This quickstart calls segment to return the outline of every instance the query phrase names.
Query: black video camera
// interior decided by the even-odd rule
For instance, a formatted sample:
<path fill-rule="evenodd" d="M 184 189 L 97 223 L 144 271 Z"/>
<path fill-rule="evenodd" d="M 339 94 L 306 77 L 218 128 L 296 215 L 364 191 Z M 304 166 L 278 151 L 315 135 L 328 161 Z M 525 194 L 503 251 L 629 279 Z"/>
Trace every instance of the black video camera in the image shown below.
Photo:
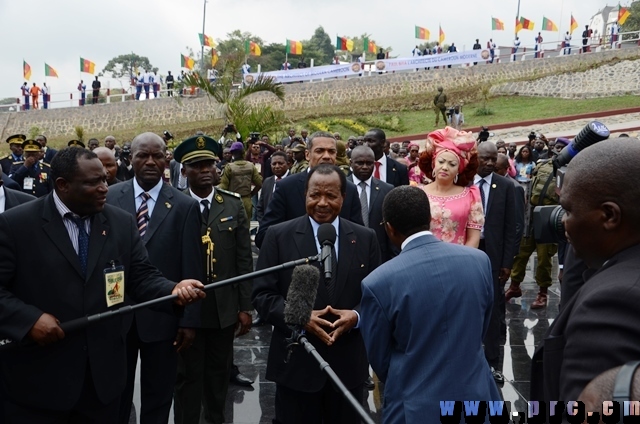
<path fill-rule="evenodd" d="M 484 142 L 488 140 L 489 137 L 493 135 L 493 134 L 489 132 L 489 128 L 483 126 L 480 131 L 477 138 L 478 143 Z"/>
<path fill-rule="evenodd" d="M 261 133 L 257 132 L 251 132 L 249 135 L 251 143 L 252 142 L 254 142 L 260 140 L 260 137 Z"/>
<path fill-rule="evenodd" d="M 556 192 L 560 195 L 568 163 L 582 150 L 596 143 L 609 138 L 610 132 L 605 125 L 597 121 L 593 121 L 583 128 L 570 144 L 561 151 L 558 155 L 553 158 L 554 171 L 556 178 Z M 565 210 L 559 205 L 552 205 L 550 206 L 536 206 L 533 212 L 533 234 L 537 243 L 557 243 L 561 241 L 566 241 L 565 228 L 562 220 L 565 214 Z"/>
<path fill-rule="evenodd" d="M 223 131 L 223 135 L 229 133 L 237 133 L 237 131 L 234 125 L 235 124 L 229 124 L 227 125 L 226 125 Z"/>

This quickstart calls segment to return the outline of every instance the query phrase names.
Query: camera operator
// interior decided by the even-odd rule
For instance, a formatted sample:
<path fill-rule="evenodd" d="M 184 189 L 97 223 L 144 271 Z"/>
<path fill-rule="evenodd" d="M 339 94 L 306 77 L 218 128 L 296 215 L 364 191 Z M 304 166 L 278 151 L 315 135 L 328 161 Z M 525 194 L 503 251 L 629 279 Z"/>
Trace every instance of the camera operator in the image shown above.
<path fill-rule="evenodd" d="M 118 180 L 124 181 L 134 178 L 134 173 L 133 168 L 130 161 L 131 153 L 131 142 L 125 142 L 120 152 L 117 162 L 118 167 L 116 176 Z"/>
<path fill-rule="evenodd" d="M 447 109 L 448 122 L 450 126 L 458 130 L 462 129 L 461 128 L 464 123 L 464 116 L 459 105 L 455 105 L 455 107 L 451 107 Z"/>
<path fill-rule="evenodd" d="M 493 134 L 489 132 L 489 128 L 483 126 L 480 131 L 477 138 L 478 143 L 484 142 L 488 140 L 489 137 L 493 135 Z"/>
<path fill-rule="evenodd" d="M 221 137 L 218 142 L 222 147 L 230 148 L 233 140 L 228 139 L 227 134 L 235 134 L 236 141 L 242 143 L 242 136 L 237 130 L 234 124 L 227 124 L 224 128 Z"/>
<path fill-rule="evenodd" d="M 252 132 L 248 141 L 247 140 L 248 150 L 244 159 L 254 164 L 263 178 L 263 179 L 268 177 L 272 174 L 265 168 L 270 167 L 268 162 L 271 156 L 276 150 L 276 148 L 268 143 L 268 137 L 266 136 L 261 141 L 260 137 L 260 133 Z"/>

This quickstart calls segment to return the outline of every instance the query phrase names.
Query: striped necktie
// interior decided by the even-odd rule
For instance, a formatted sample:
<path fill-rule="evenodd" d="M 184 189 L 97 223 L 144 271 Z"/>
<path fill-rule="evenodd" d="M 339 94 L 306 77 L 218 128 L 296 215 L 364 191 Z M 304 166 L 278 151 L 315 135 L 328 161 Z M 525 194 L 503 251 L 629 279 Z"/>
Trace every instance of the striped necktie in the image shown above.
<path fill-rule="evenodd" d="M 65 216 L 74 222 L 78 229 L 78 255 L 83 275 L 86 276 L 86 272 L 88 256 L 89 236 L 85 228 L 85 223 L 83 219 L 79 217 L 69 213 Z"/>
<path fill-rule="evenodd" d="M 139 233 L 142 239 L 146 233 L 148 221 L 149 220 L 148 211 L 147 200 L 151 197 L 146 191 L 140 194 L 142 201 L 138 209 L 136 214 L 137 222 Z"/>

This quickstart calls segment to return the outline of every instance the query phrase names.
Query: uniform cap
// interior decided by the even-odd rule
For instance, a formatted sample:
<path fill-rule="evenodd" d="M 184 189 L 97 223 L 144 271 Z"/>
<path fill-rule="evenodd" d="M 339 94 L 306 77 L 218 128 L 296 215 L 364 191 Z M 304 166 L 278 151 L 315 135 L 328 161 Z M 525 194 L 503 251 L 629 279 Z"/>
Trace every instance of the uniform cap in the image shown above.
<path fill-rule="evenodd" d="M 242 143 L 240 142 L 235 142 L 231 145 L 230 150 L 231 152 L 244 150 L 244 147 Z"/>
<path fill-rule="evenodd" d="M 174 159 L 183 164 L 188 164 L 206 160 L 217 160 L 222 154 L 222 149 L 219 143 L 211 137 L 200 135 L 198 136 L 191 137 L 181 142 L 174 150 Z"/>
<path fill-rule="evenodd" d="M 10 136 L 5 141 L 9 144 L 24 144 L 22 143 L 26 140 L 26 136 L 23 134 L 18 134 Z"/>
<path fill-rule="evenodd" d="M 27 140 L 22 143 L 23 150 L 25 153 L 28 152 L 41 152 L 42 148 L 41 144 L 34 140 L 29 139 L 31 140 Z"/>
<path fill-rule="evenodd" d="M 306 149 L 306 145 L 303 143 L 298 143 L 300 144 L 296 144 L 296 146 L 291 149 L 292 152 L 297 153 L 304 152 Z"/>

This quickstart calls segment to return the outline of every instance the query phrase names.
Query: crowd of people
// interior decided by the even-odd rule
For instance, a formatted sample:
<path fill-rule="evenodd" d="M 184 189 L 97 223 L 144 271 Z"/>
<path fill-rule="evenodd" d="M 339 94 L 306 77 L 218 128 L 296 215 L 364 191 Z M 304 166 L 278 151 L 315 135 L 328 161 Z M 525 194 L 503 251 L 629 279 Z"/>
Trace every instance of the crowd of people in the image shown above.
<path fill-rule="evenodd" d="M 566 260 L 561 313 L 536 353 L 548 351 L 532 368 L 532 400 L 577 400 L 589 382 L 602 373 L 639 357 L 634 316 L 637 303 L 637 252 L 639 244 L 637 189 L 628 177 L 638 166 L 627 158 L 640 150 L 639 140 L 601 142 L 582 151 L 568 166 L 561 199 L 555 191 L 554 159 L 571 141 L 532 133 L 524 146 L 479 140 L 473 134 L 448 127 L 430 132 L 426 140 L 391 144 L 380 128 L 343 141 L 338 133 L 289 130 L 287 136 L 274 144 L 267 135 L 252 133 L 246 140 L 229 124 L 219 140 L 198 132 L 169 150 L 172 133 L 143 133 L 119 146 L 115 138 L 72 140 L 60 152 L 48 147 L 44 134 L 32 140 L 19 133 L 6 139 L 12 152 L 1 160 L 0 216 L 0 336 L 13 340 L 13 348 L 1 351 L 0 394 L 6 423 L 84 422 L 127 423 L 131 412 L 137 362 L 140 356 L 141 422 L 167 422 L 172 403 L 176 423 L 198 423 L 202 413 L 208 422 L 223 423 L 228 384 L 239 376 L 233 365 L 233 338 L 264 322 L 273 327 L 265 378 L 276 383 L 275 423 L 356 423 L 361 418 L 304 349 L 288 350 L 286 341 L 291 335 L 284 309 L 294 270 L 289 268 L 204 292 L 203 283 L 216 283 L 253 272 L 252 232 L 259 252 L 256 271 L 321 253 L 320 227 L 327 223 L 336 230 L 329 275 L 321 273 L 305 335 L 360 404 L 372 382 L 369 364 L 384 387 L 384 423 L 437 421 L 442 400 L 500 400 L 506 326 L 505 303 L 523 294 L 520 288 L 529 256 L 537 250 L 538 263 L 534 278 L 540 290 L 531 308 L 547 308 L 547 288 L 552 284 L 551 260 L 558 249 Z M 561 203 L 566 211 L 564 220 L 570 244 L 538 243 L 532 233 L 532 207 Z M 66 322 L 174 293 L 176 300 L 69 329 Z M 33 268 L 33 245 L 47 254 L 41 266 Z M 619 349 L 595 348 L 589 340 L 606 340 Z"/>

